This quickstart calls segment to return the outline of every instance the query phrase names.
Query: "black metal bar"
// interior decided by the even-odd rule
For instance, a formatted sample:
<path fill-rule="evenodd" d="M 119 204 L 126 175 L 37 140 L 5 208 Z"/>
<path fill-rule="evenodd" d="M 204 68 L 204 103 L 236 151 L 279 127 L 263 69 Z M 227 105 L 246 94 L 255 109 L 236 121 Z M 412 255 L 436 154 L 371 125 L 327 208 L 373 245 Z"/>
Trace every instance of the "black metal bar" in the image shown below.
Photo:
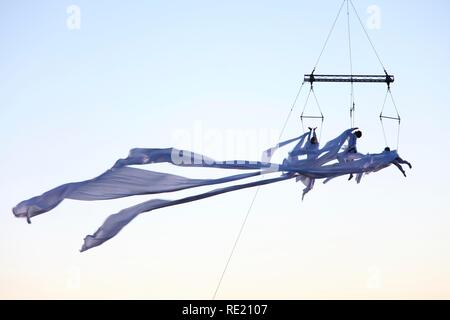
<path fill-rule="evenodd" d="M 393 75 L 386 74 L 384 75 L 317 75 L 313 74 L 304 74 L 304 81 L 312 83 L 315 82 L 344 82 L 365 83 L 386 83 L 389 85 L 395 80 Z"/>
<path fill-rule="evenodd" d="M 322 119 L 325 117 L 321 116 L 302 116 L 300 117 L 301 119 L 306 118 L 318 118 Z"/>
<path fill-rule="evenodd" d="M 400 120 L 400 117 L 392 117 L 388 116 L 380 115 L 380 119 L 383 118 L 395 120 Z"/>

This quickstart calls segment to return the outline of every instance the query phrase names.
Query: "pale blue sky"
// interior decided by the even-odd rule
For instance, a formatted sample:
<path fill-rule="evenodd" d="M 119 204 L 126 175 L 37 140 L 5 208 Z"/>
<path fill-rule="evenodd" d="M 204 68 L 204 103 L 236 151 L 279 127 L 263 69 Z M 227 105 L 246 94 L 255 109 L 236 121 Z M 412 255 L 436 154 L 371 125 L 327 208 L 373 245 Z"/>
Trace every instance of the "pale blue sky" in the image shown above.
<path fill-rule="evenodd" d="M 248 190 L 167 209 L 138 218 L 113 240 L 84 254 L 77 253 L 85 235 L 94 232 L 107 215 L 150 196 L 98 203 L 67 201 L 50 213 L 35 218 L 31 226 L 11 215 L 14 204 L 65 182 L 81 180 L 98 175 L 134 147 L 185 147 L 219 158 L 255 158 L 276 139 L 303 75 L 312 69 L 341 1 L 0 1 L 0 163 L 3 170 L 0 182 L 0 298 L 210 298 L 254 191 Z M 369 15 L 366 10 L 371 4 L 381 8 L 381 28 L 368 31 L 388 71 L 397 77 L 392 89 L 403 120 L 399 153 L 415 165 L 406 180 L 393 167 L 366 177 L 359 186 L 340 179 L 326 185 L 319 183 L 302 204 L 300 200 L 302 186 L 291 181 L 262 188 L 218 298 L 381 298 L 416 297 L 450 298 L 450 238 L 448 146 L 450 120 L 449 99 L 450 66 L 449 61 L 450 6 L 448 1 L 353 1 L 365 23 Z M 378 116 L 386 87 L 380 84 L 356 86 L 357 122 L 364 134 L 360 147 L 363 152 L 379 152 L 384 146 Z M 322 84 L 315 89 L 326 118 L 322 139 L 330 139 L 348 126 L 348 85 Z M 349 73 L 345 15 L 342 15 L 316 72 L 321 73 Z M 354 73 L 378 73 L 382 71 L 355 18 L 352 22 Z M 298 120 L 306 95 L 303 91 L 283 137 L 296 136 L 301 128 Z M 81 8 L 81 30 L 68 30 L 66 8 L 73 3 Z M 177 168 L 176 172 L 190 176 L 208 176 L 222 173 Z M 244 131 L 259 138 L 253 141 L 241 136 Z M 374 288 L 366 284 L 374 279 L 382 284 Z M 162 198 L 179 197 L 173 193 Z"/>

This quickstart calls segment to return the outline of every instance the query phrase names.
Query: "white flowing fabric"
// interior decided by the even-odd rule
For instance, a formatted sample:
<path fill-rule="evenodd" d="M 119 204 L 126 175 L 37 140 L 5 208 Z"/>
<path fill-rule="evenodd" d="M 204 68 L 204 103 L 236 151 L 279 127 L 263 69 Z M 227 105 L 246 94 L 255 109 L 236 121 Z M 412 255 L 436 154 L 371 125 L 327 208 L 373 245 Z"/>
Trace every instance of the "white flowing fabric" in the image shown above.
<path fill-rule="evenodd" d="M 197 195 L 175 200 L 153 199 L 128 208 L 124 209 L 117 213 L 109 216 L 102 225 L 93 235 L 89 235 L 85 237 L 83 246 L 80 251 L 84 251 L 99 245 L 115 236 L 120 230 L 140 214 L 146 212 L 161 208 L 194 201 L 233 191 L 253 187 L 277 182 L 293 178 L 294 174 L 286 174 L 276 178 L 268 179 L 259 181 L 217 189 Z"/>
<path fill-rule="evenodd" d="M 177 191 L 185 189 L 234 181 L 256 176 L 262 174 L 260 171 L 256 172 L 236 175 L 215 179 L 192 179 L 166 173 L 162 173 L 130 167 L 124 167 L 120 168 L 112 168 L 96 178 L 80 182 L 65 184 L 48 191 L 41 195 L 24 201 L 12 209 L 16 217 L 26 217 L 29 221 L 31 217 L 47 212 L 54 208 L 65 199 L 83 200 L 88 201 L 113 199 L 136 195 L 163 193 Z"/>
<path fill-rule="evenodd" d="M 307 133 L 295 138 L 284 141 L 263 152 L 262 161 L 216 161 L 206 156 L 188 151 L 171 148 L 162 149 L 138 148 L 132 149 L 127 158 L 118 160 L 113 167 L 97 177 L 84 181 L 64 184 L 33 198 L 21 202 L 12 209 L 15 216 L 25 218 L 30 222 L 31 217 L 50 211 L 65 199 L 83 200 L 88 201 L 114 199 L 128 196 L 171 192 L 203 186 L 221 184 L 264 175 L 275 172 L 281 172 L 280 176 L 217 189 L 204 193 L 174 200 L 153 199 L 125 209 L 108 217 L 101 227 L 92 235 L 85 237 L 81 252 L 99 245 L 115 236 L 120 230 L 141 213 L 198 200 L 233 191 L 282 181 L 294 178 L 310 183 L 316 179 L 332 178 L 349 174 L 357 174 L 359 179 L 363 173 L 376 172 L 390 165 L 398 156 L 396 151 L 383 152 L 379 154 L 369 154 L 349 162 L 327 164 L 340 156 L 339 151 L 355 129 L 353 128 L 345 131 L 338 137 L 330 141 L 322 148 L 309 145 L 311 133 Z M 171 174 L 140 169 L 128 166 L 163 162 L 179 166 L 248 170 L 252 172 L 211 179 L 194 179 Z M 270 163 L 272 156 L 280 148 L 295 141 L 299 141 L 288 157 L 282 164 Z M 298 160 L 298 155 L 307 154 L 307 159 Z"/>

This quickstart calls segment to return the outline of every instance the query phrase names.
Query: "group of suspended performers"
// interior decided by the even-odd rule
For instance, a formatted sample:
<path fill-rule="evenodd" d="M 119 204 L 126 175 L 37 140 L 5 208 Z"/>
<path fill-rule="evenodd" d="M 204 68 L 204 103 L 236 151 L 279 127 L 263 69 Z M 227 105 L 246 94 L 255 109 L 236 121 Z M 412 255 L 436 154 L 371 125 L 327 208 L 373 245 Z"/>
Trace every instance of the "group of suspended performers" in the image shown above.
<path fill-rule="evenodd" d="M 32 217 L 50 211 L 65 199 L 83 200 L 88 201 L 114 199 L 136 195 L 153 194 L 171 192 L 202 186 L 221 184 L 278 172 L 277 177 L 261 179 L 255 181 L 223 187 L 199 194 L 173 200 L 153 199 L 122 210 L 108 217 L 100 228 L 92 235 L 86 236 L 80 252 L 100 245 L 118 234 L 122 228 L 140 214 L 161 208 L 194 201 L 237 190 L 269 184 L 294 178 L 304 184 L 302 199 L 313 187 L 316 179 L 324 179 L 324 183 L 340 176 L 348 175 L 350 180 L 355 176 L 358 184 L 363 175 L 381 170 L 393 164 L 406 176 L 402 163 L 412 167 L 410 163 L 400 158 L 396 150 L 391 150 L 387 147 L 380 153 L 362 154 L 357 151 L 357 140 L 363 135 L 358 128 L 350 128 L 334 139 L 328 142 L 321 148 L 314 128 L 309 128 L 309 132 L 295 138 L 284 141 L 263 152 L 261 161 L 218 161 L 197 153 L 173 148 L 158 149 L 154 148 L 139 148 L 131 149 L 128 157 L 117 161 L 112 168 L 95 178 L 84 181 L 64 184 L 35 197 L 23 201 L 13 208 L 13 212 L 16 217 L 26 218 L 29 224 Z M 211 179 L 194 179 L 176 175 L 130 167 L 134 165 L 144 165 L 154 163 L 168 163 L 178 166 L 245 170 L 249 172 Z M 272 163 L 271 158 L 280 147 L 297 142 L 282 163 Z"/>

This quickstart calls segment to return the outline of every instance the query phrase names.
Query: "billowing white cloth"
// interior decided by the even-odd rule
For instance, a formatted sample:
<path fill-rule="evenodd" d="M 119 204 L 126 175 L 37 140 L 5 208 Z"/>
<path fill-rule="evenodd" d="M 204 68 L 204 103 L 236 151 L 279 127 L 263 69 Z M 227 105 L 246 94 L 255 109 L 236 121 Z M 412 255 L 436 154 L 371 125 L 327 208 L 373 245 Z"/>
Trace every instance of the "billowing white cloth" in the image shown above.
<path fill-rule="evenodd" d="M 29 223 L 32 217 L 50 211 L 65 199 L 84 200 L 88 201 L 114 199 L 128 196 L 172 192 L 185 189 L 236 181 L 264 175 L 278 171 L 281 176 L 216 189 L 200 194 L 173 200 L 153 199 L 125 209 L 108 217 L 101 227 L 92 235 L 86 237 L 81 251 L 84 251 L 99 245 L 115 236 L 119 231 L 139 214 L 161 208 L 198 200 L 233 191 L 277 182 L 294 178 L 309 184 L 316 179 L 332 178 L 349 174 L 358 174 L 358 183 L 363 173 L 376 172 L 390 165 L 398 156 L 397 151 L 386 151 L 379 154 L 368 154 L 349 162 L 328 163 L 340 157 L 339 151 L 355 129 L 353 128 L 345 131 L 338 137 L 330 141 L 322 148 L 310 145 L 311 132 L 295 138 L 284 141 L 263 152 L 262 161 L 216 161 L 206 156 L 188 151 L 171 148 L 162 149 L 138 148 L 132 149 L 127 158 L 118 160 L 113 167 L 97 177 L 84 181 L 64 184 L 33 198 L 21 202 L 12 209 L 15 216 L 26 218 Z M 250 172 L 212 179 L 194 179 L 171 174 L 151 171 L 132 167 L 129 165 L 141 165 L 164 162 L 179 166 L 246 170 Z M 295 141 L 299 142 L 282 164 L 270 163 L 272 156 L 280 148 Z M 298 155 L 307 154 L 307 159 L 298 160 Z"/>
<path fill-rule="evenodd" d="M 65 184 L 48 191 L 41 195 L 24 201 L 18 204 L 13 210 L 14 214 L 18 217 L 25 217 L 29 220 L 32 217 L 48 211 L 52 209 L 65 199 L 84 200 L 88 201 L 114 199 L 135 195 L 152 194 L 170 192 L 196 187 L 216 184 L 239 180 L 260 175 L 261 171 L 230 176 L 214 179 L 192 179 L 180 176 L 129 167 L 124 167 L 120 168 L 112 168 L 96 178 L 80 182 Z"/>
<path fill-rule="evenodd" d="M 253 187 L 277 182 L 293 178 L 294 174 L 285 174 L 280 177 L 269 179 L 217 189 L 204 193 L 175 200 L 153 199 L 128 208 L 124 209 L 117 213 L 109 216 L 98 230 L 92 235 L 86 236 L 81 251 L 84 251 L 99 245 L 115 236 L 120 230 L 140 214 L 146 212 L 161 208 L 194 201 L 233 191 Z"/>

